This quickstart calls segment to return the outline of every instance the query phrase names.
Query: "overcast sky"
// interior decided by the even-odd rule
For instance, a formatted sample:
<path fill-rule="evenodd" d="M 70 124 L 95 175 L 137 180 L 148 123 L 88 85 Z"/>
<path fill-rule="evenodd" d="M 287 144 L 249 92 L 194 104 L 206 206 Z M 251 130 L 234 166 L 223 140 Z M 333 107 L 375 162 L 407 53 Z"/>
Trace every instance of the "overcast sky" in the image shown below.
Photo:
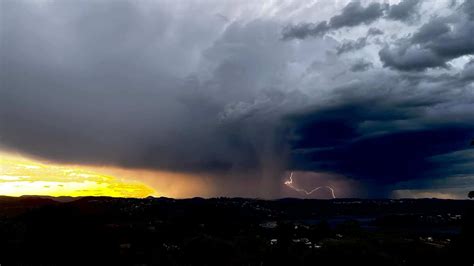
<path fill-rule="evenodd" d="M 289 171 L 296 171 L 310 180 L 312 174 L 316 183 L 306 180 L 308 185 L 332 184 L 349 196 L 375 197 L 412 196 L 416 193 L 442 193 L 456 197 L 474 189 L 474 150 L 469 145 L 474 133 L 474 1 L 449 0 L 359 1 L 212 1 L 30 0 L 1 0 L 0 8 L 0 150 L 17 152 L 55 162 L 174 172 L 210 178 L 217 195 L 240 195 L 262 197 L 291 196 L 281 186 Z"/>

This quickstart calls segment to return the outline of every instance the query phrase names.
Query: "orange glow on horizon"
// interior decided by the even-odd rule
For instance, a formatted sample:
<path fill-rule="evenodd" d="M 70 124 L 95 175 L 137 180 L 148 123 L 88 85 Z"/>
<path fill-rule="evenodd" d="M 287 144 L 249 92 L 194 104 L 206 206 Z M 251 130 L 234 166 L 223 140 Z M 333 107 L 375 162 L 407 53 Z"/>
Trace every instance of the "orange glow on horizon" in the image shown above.
<path fill-rule="evenodd" d="M 125 180 L 109 175 L 102 174 L 84 167 L 38 162 L 38 161 L 20 156 L 4 153 L 0 153 L 0 195 L 11 196 L 34 195 L 63 196 L 96 196 L 129 197 L 140 198 L 155 194 L 155 190 L 144 184 L 136 181 Z"/>
<path fill-rule="evenodd" d="M 217 195 L 214 185 L 215 181 L 212 177 L 200 174 L 200 175 L 185 173 L 159 170 L 145 169 L 132 169 L 110 166 L 91 166 L 86 168 L 88 169 L 113 176 L 119 176 L 128 180 L 136 180 L 149 186 L 155 190 L 154 196 L 159 196 L 175 198 L 204 197 L 212 197 Z"/>

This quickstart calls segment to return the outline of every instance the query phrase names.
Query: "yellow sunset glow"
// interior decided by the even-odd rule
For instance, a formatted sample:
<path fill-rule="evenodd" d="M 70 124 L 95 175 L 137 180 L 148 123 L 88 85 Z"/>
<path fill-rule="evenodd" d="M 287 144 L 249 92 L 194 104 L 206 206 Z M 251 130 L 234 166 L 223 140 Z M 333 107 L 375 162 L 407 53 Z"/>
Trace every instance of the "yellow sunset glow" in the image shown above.
<path fill-rule="evenodd" d="M 46 163 L 42 163 L 35 160 L 5 153 L 0 153 L 0 195 L 14 196 L 31 195 L 68 196 L 100 196 L 123 197 L 145 197 L 156 193 L 153 189 L 139 182 L 124 180 L 108 175 L 101 174 L 94 171 L 75 166 L 71 166 Z"/>

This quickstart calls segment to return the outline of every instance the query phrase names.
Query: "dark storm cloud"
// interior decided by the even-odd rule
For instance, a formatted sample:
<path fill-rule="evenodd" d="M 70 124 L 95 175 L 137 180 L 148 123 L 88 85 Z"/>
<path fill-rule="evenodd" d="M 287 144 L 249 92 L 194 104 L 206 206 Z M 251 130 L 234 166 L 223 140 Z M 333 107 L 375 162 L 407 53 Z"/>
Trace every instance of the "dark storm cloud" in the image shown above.
<path fill-rule="evenodd" d="M 338 142 L 340 146 L 328 147 L 321 150 L 315 149 L 303 155 L 295 154 L 297 166 L 306 170 L 335 172 L 354 178 L 375 182 L 381 184 L 392 184 L 397 182 L 419 178 L 431 174 L 431 178 L 436 174 L 457 174 L 453 170 L 458 168 L 449 161 L 438 161 L 436 163 L 426 160 L 432 156 L 462 150 L 474 132 L 474 128 L 459 128 L 455 125 L 451 127 L 447 124 L 444 128 L 398 132 L 394 132 L 385 135 L 363 138 L 350 127 L 357 127 L 357 122 L 342 120 L 337 123 L 329 124 L 323 120 L 313 124 L 325 127 L 323 134 L 317 132 L 322 130 L 303 128 L 304 134 L 316 135 L 321 139 Z M 462 174 L 473 174 L 472 168 L 468 169 L 459 169 Z M 461 153 L 455 160 L 463 161 Z M 346 142 L 341 142 L 334 138 L 342 138 Z M 300 143 L 296 145 L 306 145 L 315 143 Z M 415 142 L 417 149 L 409 146 Z M 344 131 L 344 135 L 337 135 Z"/>
<path fill-rule="evenodd" d="M 325 20 L 316 24 L 314 23 L 301 23 L 297 25 L 289 25 L 284 28 L 282 32 L 283 38 L 284 40 L 291 39 L 304 39 L 309 36 L 313 37 L 317 37 L 324 36 L 331 28 Z"/>
<path fill-rule="evenodd" d="M 344 40 L 339 46 L 336 50 L 337 54 L 340 55 L 345 53 L 352 52 L 362 49 L 372 43 L 368 40 L 375 36 L 379 35 L 383 35 L 383 31 L 377 28 L 370 28 L 367 32 L 365 37 L 361 37 L 355 40 Z"/>
<path fill-rule="evenodd" d="M 379 53 L 380 59 L 384 64 L 384 66 L 394 68 L 400 70 L 409 71 L 413 70 L 417 71 L 424 70 L 427 68 L 440 67 L 446 68 L 447 67 L 446 63 L 447 59 L 443 58 L 432 51 L 428 49 L 420 49 L 417 47 L 401 47 L 391 48 L 386 45 Z"/>
<path fill-rule="evenodd" d="M 426 111 L 436 106 L 450 106 L 449 101 L 457 101 L 441 94 L 430 98 L 427 91 L 425 97 L 404 97 L 400 87 L 389 85 L 398 82 L 407 87 L 407 91 L 414 90 L 418 91 L 419 81 L 411 80 L 405 77 L 391 78 L 380 76 L 388 86 L 387 92 L 376 95 L 365 95 L 358 92 L 361 86 L 375 86 L 375 84 L 361 84 L 341 89 L 346 98 L 338 103 L 326 107 L 309 110 L 298 115 L 292 115 L 287 118 L 289 127 L 293 130 L 290 141 L 292 148 L 293 167 L 313 171 L 333 172 L 354 178 L 387 185 L 406 180 L 441 177 L 456 174 L 473 174 L 474 170 L 470 164 L 462 164 L 472 157 L 467 149 L 470 140 L 474 134 L 474 122 L 472 114 L 467 113 L 473 101 L 472 95 L 463 104 L 459 103 L 460 109 L 467 108 L 455 116 L 446 116 L 441 119 L 435 119 Z M 453 97 L 461 97 L 468 95 L 469 87 L 462 87 L 463 92 Z M 440 160 L 447 157 L 451 160 Z M 442 86 L 442 82 L 436 86 Z"/>
<path fill-rule="evenodd" d="M 471 37 L 474 30 L 474 22 L 466 15 L 461 14 L 445 17 L 438 17 L 432 19 L 417 30 L 411 37 L 400 40 L 395 45 L 389 46 L 385 46 L 379 53 L 381 60 L 385 66 L 400 70 L 408 71 L 413 70 L 417 71 L 429 68 L 440 67 L 444 68 L 448 67 L 448 62 L 453 59 L 466 55 L 474 54 L 474 38 Z M 469 5 L 463 4 L 463 9 L 468 15 Z"/>
<path fill-rule="evenodd" d="M 449 33 L 451 29 L 450 29 L 449 25 L 445 19 L 441 19 L 437 18 L 439 19 L 434 19 L 420 27 L 417 32 L 415 32 L 412 38 L 411 42 L 420 44 L 421 43 L 426 43 L 440 36 L 441 35 Z"/>
<path fill-rule="evenodd" d="M 331 31 L 340 29 L 346 27 L 353 27 L 361 25 L 369 25 L 381 18 L 385 18 L 391 20 L 397 20 L 407 22 L 418 16 L 418 8 L 421 2 L 417 0 L 405 0 L 395 5 L 372 3 L 364 7 L 359 1 L 353 1 L 348 3 L 342 10 L 340 14 L 334 16 L 327 21 L 323 21 L 318 23 L 302 23 L 295 25 L 288 25 L 282 30 L 283 39 L 287 40 L 292 39 L 304 39 L 308 37 L 320 37 Z"/>
<path fill-rule="evenodd" d="M 215 176 L 231 180 L 255 180 L 257 184 L 271 178 L 265 190 L 248 190 L 256 195 L 275 196 L 281 184 L 275 181 L 286 168 L 287 145 L 283 143 L 276 119 L 269 114 L 258 114 L 266 101 L 272 106 L 281 102 L 283 110 L 287 110 L 284 101 L 298 102 L 298 95 L 287 95 L 271 87 L 271 82 L 281 76 L 280 70 L 291 54 L 286 45 L 279 40 L 279 26 L 276 22 L 256 20 L 226 24 L 210 9 L 208 15 L 199 18 L 188 15 L 195 11 L 192 5 L 180 15 L 165 12 L 167 6 L 156 3 L 143 6 L 127 1 L 100 2 L 76 1 L 49 2 L 40 8 L 29 2 L 12 1 L 1 4 L 8 10 L 2 18 L 0 114 L 0 140 L 2 147 L 44 159 L 60 162 L 165 170 Z M 223 195 L 241 184 L 221 188 Z M 185 20 L 173 19 L 169 16 L 182 16 Z M 288 85 L 286 81 L 278 84 Z"/>
<path fill-rule="evenodd" d="M 350 2 L 347 6 L 343 8 L 341 14 L 335 16 L 330 19 L 329 23 L 333 29 L 336 29 L 344 27 L 351 27 L 363 24 L 369 24 L 373 22 L 379 18 L 383 15 L 384 8 L 382 4 L 376 3 L 372 3 L 365 7 L 362 6 L 361 3 L 356 1 L 357 2 Z"/>
<path fill-rule="evenodd" d="M 337 49 L 337 54 L 340 54 L 338 55 L 352 51 L 359 50 L 363 48 L 367 45 L 367 37 L 361 37 L 354 41 L 346 41 L 341 44 Z"/>
<path fill-rule="evenodd" d="M 406 21 L 413 18 L 414 16 L 418 15 L 417 10 L 422 1 L 418 0 L 404 0 L 398 4 L 390 6 L 387 12 L 387 18 L 395 20 Z"/>
<path fill-rule="evenodd" d="M 448 177 L 451 173 L 466 174 L 473 170 L 464 164 L 468 156 L 463 146 L 468 138 L 472 139 L 474 121 L 473 64 L 453 65 L 448 60 L 472 53 L 472 24 L 466 4 L 461 6 L 464 15 L 434 17 L 410 35 L 401 30 L 401 39 L 386 39 L 394 30 L 388 27 L 367 28 L 389 10 L 386 5 L 352 2 L 327 21 L 286 28 L 286 38 L 304 39 L 309 36 L 321 36 L 332 30 L 358 26 L 367 34 L 363 38 L 340 42 L 332 38 L 309 38 L 300 42 L 281 41 L 281 26 L 289 22 L 261 12 L 274 9 L 263 8 L 247 19 L 241 16 L 253 8 L 199 1 L 177 9 L 161 3 L 121 1 L 64 1 L 50 2 L 3 1 L 0 31 L 2 41 L 0 51 L 0 146 L 55 161 L 165 170 L 210 175 L 216 180 L 233 180 L 219 189 L 228 192 L 238 185 L 258 196 L 278 196 L 282 177 L 287 170 L 307 170 L 341 174 L 350 178 L 375 183 L 382 192 L 401 180 L 416 180 L 430 175 Z M 428 67 L 444 67 L 445 73 L 397 70 L 422 70 Z M 378 59 L 374 43 L 393 43 L 381 49 Z M 449 158 L 445 164 L 440 158 Z"/>
<path fill-rule="evenodd" d="M 298 25 L 289 25 L 283 29 L 283 39 L 303 39 L 310 36 L 315 37 L 322 36 L 327 33 L 327 32 L 345 27 L 352 27 L 364 24 L 370 24 L 382 16 L 384 10 L 384 6 L 378 3 L 371 3 L 366 7 L 362 6 L 360 2 L 354 1 L 345 6 L 342 10 L 341 14 L 332 17 L 329 22 L 323 21 L 316 24 L 312 23 L 302 23 Z"/>
<path fill-rule="evenodd" d="M 221 90 L 239 79 L 241 85 L 257 77 L 243 69 L 243 65 L 239 62 L 223 63 L 216 69 L 216 77 L 212 79 L 213 87 L 194 79 L 182 82 L 181 71 L 189 65 L 194 45 L 198 45 L 202 36 L 189 34 L 168 38 L 165 44 L 165 35 L 174 34 L 167 29 L 166 13 L 159 15 L 163 8 L 157 8 L 154 16 L 146 17 L 139 14 L 138 6 L 126 1 L 105 2 L 95 3 L 67 1 L 49 6 L 51 12 L 57 11 L 66 14 L 57 18 L 69 20 L 67 25 L 56 24 L 39 11 L 30 13 L 35 8 L 23 3 L 7 2 L 10 13 L 4 20 L 2 38 L 2 83 L 0 113 L 2 142 L 8 146 L 59 161 L 91 163 L 108 163 L 136 167 L 171 169 L 192 171 L 230 169 L 234 164 L 252 168 L 257 164 L 253 144 L 225 134 L 228 129 L 224 122 L 219 121 L 218 114 L 230 99 L 235 100 L 248 97 L 252 92 L 242 90 L 237 93 Z M 196 29 L 207 27 L 205 21 L 197 21 L 194 25 Z M 242 71 L 239 76 L 232 76 L 233 71 Z M 240 148 L 228 154 L 236 144 Z"/>

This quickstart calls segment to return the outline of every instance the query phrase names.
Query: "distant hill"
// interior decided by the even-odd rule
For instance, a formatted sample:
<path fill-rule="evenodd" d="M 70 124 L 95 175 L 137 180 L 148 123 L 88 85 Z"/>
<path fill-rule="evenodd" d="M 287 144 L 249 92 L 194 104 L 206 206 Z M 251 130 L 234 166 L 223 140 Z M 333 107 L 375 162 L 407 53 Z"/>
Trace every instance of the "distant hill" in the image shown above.
<path fill-rule="evenodd" d="M 58 202 L 71 202 L 83 198 L 81 197 L 62 196 L 59 196 L 59 197 L 40 195 L 24 195 L 19 198 L 27 198 L 32 199 L 30 198 L 39 199 L 49 199 Z"/>

